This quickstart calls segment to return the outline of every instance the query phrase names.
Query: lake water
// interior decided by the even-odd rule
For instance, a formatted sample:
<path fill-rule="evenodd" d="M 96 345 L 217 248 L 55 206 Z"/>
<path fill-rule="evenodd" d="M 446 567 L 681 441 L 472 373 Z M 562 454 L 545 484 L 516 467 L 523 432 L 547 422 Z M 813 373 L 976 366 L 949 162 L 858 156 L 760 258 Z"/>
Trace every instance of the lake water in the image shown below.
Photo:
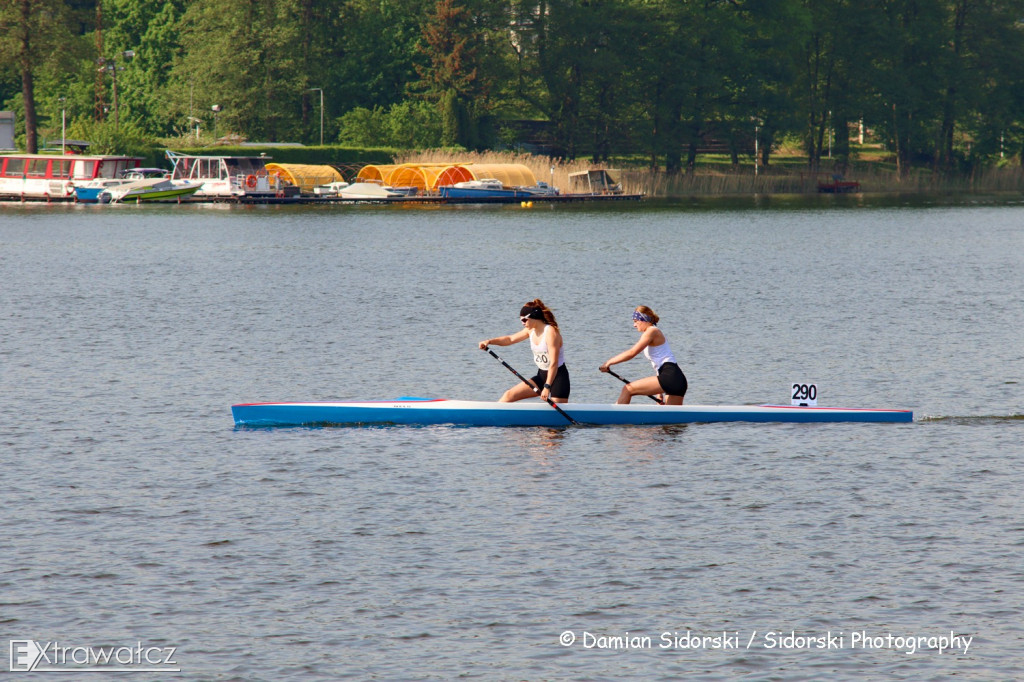
<path fill-rule="evenodd" d="M 439 207 L 0 206 L 0 529 L 0 640 L 86 648 L 171 647 L 178 672 L 135 673 L 131 679 L 251 680 L 673 680 L 1013 679 L 1024 669 L 1024 466 L 1024 202 L 814 197 L 615 205 Z M 690 382 L 687 404 L 787 403 L 792 382 L 815 381 L 821 405 L 914 409 L 913 424 L 712 424 L 665 428 L 421 428 L 235 429 L 229 405 L 258 400 L 379 399 L 408 395 L 494 400 L 516 379 L 475 344 L 518 329 L 521 303 L 539 296 L 553 308 L 563 331 L 575 402 L 613 402 L 622 385 L 596 368 L 636 341 L 629 314 L 640 303 L 654 308 Z M 521 344 L 499 354 L 523 373 L 532 365 Z M 630 379 L 651 373 L 639 358 L 615 369 Z"/>

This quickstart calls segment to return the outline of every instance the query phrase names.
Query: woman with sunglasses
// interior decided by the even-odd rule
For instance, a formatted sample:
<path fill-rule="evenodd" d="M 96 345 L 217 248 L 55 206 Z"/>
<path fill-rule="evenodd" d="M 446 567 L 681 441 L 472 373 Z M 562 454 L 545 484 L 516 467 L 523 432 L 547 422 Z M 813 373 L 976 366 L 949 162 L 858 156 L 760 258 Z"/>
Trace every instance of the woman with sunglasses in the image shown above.
<path fill-rule="evenodd" d="M 634 327 L 641 335 L 639 341 L 631 348 L 611 358 L 598 369 L 603 372 L 608 372 L 611 365 L 622 363 L 632 359 L 642 352 L 652 364 L 657 375 L 631 382 L 624 386 L 617 401 L 618 404 L 629 404 L 632 396 L 665 394 L 664 403 L 668 405 L 681 405 L 688 386 L 687 379 L 679 367 L 663 332 L 656 326 L 660 318 L 648 306 L 638 306 L 634 311 L 632 317 Z"/>
<path fill-rule="evenodd" d="M 558 403 L 567 403 L 570 392 L 570 380 L 568 370 L 564 363 L 563 341 L 554 316 L 550 309 L 538 298 L 525 304 L 520 311 L 521 330 L 512 334 L 480 341 L 479 347 L 485 351 L 489 345 L 507 346 L 529 339 L 538 372 L 530 381 L 537 391 L 521 382 L 506 391 L 499 402 L 512 402 L 536 396 Z"/>

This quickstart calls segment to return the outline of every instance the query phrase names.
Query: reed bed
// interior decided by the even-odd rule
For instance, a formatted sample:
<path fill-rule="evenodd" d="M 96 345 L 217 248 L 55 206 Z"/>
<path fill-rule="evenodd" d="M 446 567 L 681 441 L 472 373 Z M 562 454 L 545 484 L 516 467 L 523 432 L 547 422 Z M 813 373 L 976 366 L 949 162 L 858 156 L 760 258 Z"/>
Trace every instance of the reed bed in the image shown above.
<path fill-rule="evenodd" d="M 568 174 L 595 168 L 619 169 L 624 192 L 652 197 L 673 197 L 757 194 L 788 194 L 817 193 L 818 182 L 831 181 L 834 170 L 824 168 L 816 172 L 791 167 L 775 166 L 759 169 L 757 175 L 749 163 L 735 170 L 725 164 L 720 168 L 702 167 L 691 173 L 668 174 L 647 169 L 626 169 L 614 164 L 594 164 L 586 160 L 567 161 L 563 159 L 513 152 L 460 152 L 444 150 L 428 150 L 401 154 L 395 157 L 395 163 L 496 164 L 518 163 L 528 167 L 538 181 L 546 181 L 565 191 L 570 191 Z M 901 178 L 894 169 L 876 164 L 853 162 L 848 168 L 842 179 L 859 182 L 861 192 L 905 192 L 909 193 L 944 192 L 1024 192 L 1024 170 L 1019 166 L 986 168 L 970 174 L 946 175 L 934 173 L 926 169 L 916 169 Z"/>

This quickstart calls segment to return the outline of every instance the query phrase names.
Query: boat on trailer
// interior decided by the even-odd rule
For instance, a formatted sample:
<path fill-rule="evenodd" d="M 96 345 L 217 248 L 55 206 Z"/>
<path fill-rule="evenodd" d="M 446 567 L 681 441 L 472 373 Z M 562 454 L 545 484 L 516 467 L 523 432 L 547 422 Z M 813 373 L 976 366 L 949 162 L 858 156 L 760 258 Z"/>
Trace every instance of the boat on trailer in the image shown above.
<path fill-rule="evenodd" d="M 560 427 L 570 425 L 566 417 L 545 403 L 530 401 L 507 403 L 405 397 L 389 401 L 331 402 L 265 402 L 236 404 L 231 407 L 235 425 L 254 427 L 349 425 L 426 425 L 447 424 L 461 426 L 533 426 Z M 789 422 L 794 423 L 859 422 L 905 423 L 914 420 L 911 410 L 769 405 L 743 405 L 727 406 L 693 405 L 670 406 L 635 404 L 626 405 L 565 403 L 558 406 L 579 425 L 672 425 L 715 422 Z"/>

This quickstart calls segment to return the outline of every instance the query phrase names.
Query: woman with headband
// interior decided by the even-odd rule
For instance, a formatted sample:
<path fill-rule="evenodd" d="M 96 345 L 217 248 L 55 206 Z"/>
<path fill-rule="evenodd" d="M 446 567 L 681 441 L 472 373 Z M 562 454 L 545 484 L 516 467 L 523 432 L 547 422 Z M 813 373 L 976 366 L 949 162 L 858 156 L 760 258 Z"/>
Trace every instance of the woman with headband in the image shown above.
<path fill-rule="evenodd" d="M 499 402 L 512 402 L 538 396 L 560 404 L 568 402 L 570 391 L 569 373 L 564 361 L 563 342 L 557 323 L 553 314 L 539 298 L 525 304 L 521 309 L 519 318 L 523 328 L 518 332 L 505 336 L 488 339 L 480 342 L 479 348 L 486 350 L 489 345 L 507 346 L 529 339 L 538 372 L 530 381 L 538 390 L 537 392 L 522 382 L 505 391 Z"/>
<path fill-rule="evenodd" d="M 632 396 L 666 394 L 666 405 L 681 405 L 688 386 L 686 378 L 677 363 L 664 334 L 657 326 L 659 318 L 648 306 L 638 306 L 632 314 L 633 325 L 641 334 L 640 340 L 631 348 L 611 358 L 599 368 L 602 372 L 608 372 L 611 365 L 622 363 L 632 359 L 642 352 L 652 364 L 657 375 L 631 382 L 624 386 L 617 401 L 618 404 L 629 404 Z"/>

